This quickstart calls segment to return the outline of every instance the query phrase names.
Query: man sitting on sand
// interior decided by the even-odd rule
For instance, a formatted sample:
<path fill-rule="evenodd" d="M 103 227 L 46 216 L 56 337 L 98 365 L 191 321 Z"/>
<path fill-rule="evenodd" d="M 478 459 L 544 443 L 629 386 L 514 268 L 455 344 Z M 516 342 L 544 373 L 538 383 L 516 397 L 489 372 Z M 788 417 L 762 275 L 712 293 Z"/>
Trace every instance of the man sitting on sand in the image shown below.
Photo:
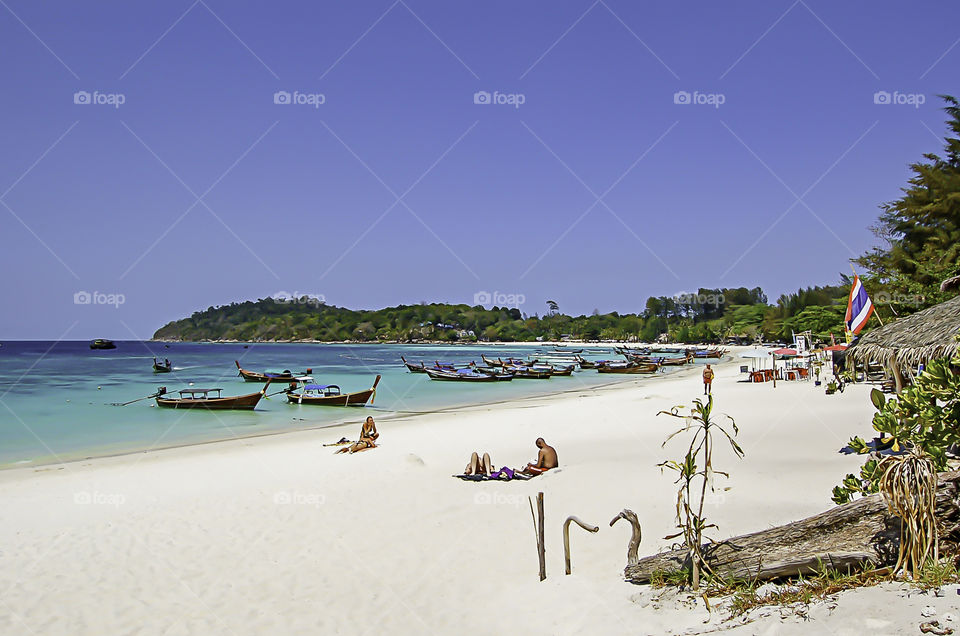
<path fill-rule="evenodd" d="M 484 453 L 481 459 L 477 452 L 473 452 L 470 461 L 466 467 L 464 474 L 467 475 L 477 475 L 482 474 L 489 477 L 493 469 L 492 461 L 490 457 L 489 453 Z"/>
<path fill-rule="evenodd" d="M 528 463 L 525 468 L 520 471 L 527 474 L 538 475 L 550 469 L 558 467 L 558 458 L 556 450 L 552 447 L 546 444 L 543 438 L 538 438 L 535 443 L 539 450 L 536 464 Z"/>
<path fill-rule="evenodd" d="M 376 447 L 376 440 L 379 436 L 372 416 L 368 416 L 362 426 L 359 440 L 350 446 L 339 449 L 336 453 L 352 453 Z"/>

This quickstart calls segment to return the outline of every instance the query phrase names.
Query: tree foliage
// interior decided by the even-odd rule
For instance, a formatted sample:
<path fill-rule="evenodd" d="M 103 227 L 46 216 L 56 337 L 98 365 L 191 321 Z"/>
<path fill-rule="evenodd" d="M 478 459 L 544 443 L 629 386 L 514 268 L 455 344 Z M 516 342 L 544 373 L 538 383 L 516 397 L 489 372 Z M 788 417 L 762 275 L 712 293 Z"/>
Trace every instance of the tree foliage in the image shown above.
<path fill-rule="evenodd" d="M 882 292 L 880 307 L 896 314 L 914 312 L 947 299 L 938 287 L 941 281 L 960 272 L 960 102 L 952 96 L 941 96 L 946 105 L 943 110 L 950 116 L 946 122 L 949 132 L 945 140 L 944 156 L 926 153 L 923 160 L 910 165 L 912 175 L 900 199 L 880 205 L 882 212 L 873 231 L 882 244 L 854 261 L 869 271 L 867 277 L 876 300 L 877 292 Z"/>

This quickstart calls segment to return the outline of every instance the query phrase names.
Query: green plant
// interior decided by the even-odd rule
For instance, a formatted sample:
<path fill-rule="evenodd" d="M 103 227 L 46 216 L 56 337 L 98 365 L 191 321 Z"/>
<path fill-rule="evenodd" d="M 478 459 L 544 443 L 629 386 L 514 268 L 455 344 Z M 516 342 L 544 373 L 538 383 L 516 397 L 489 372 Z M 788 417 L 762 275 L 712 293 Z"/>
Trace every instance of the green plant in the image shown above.
<path fill-rule="evenodd" d="M 662 447 L 679 434 L 692 431 L 693 434 L 684 457 L 680 460 L 668 460 L 658 464 L 661 470 L 665 468 L 676 472 L 678 476 L 675 482 L 679 487 L 677 492 L 676 517 L 678 532 L 665 538 L 670 539 L 682 536 L 691 561 L 691 580 L 694 590 L 699 589 L 701 569 L 710 571 L 705 561 L 702 550 L 705 530 L 716 526 L 707 522 L 702 513 L 707 492 L 715 493 L 714 478 L 717 474 L 729 478 L 729 473 L 715 470 L 713 466 L 714 432 L 718 431 L 727 439 L 735 455 L 739 458 L 743 457 L 743 451 L 734 438 L 739 432 L 734 420 L 726 415 L 732 425 L 732 436 L 725 428 L 714 422 L 711 416 L 714 402 L 712 394 L 706 403 L 699 399 L 695 400 L 689 415 L 680 415 L 681 406 L 658 413 L 685 420 L 685 426 L 671 434 L 663 443 Z"/>
<path fill-rule="evenodd" d="M 960 442 L 960 374 L 953 368 L 960 364 L 960 360 L 943 358 L 929 362 L 923 373 L 897 397 L 888 399 L 877 389 L 871 390 L 871 400 L 877 410 L 873 418 L 873 428 L 879 433 L 883 444 L 895 450 L 915 448 L 930 458 L 935 471 L 941 471 L 947 468 L 946 450 Z M 837 504 L 848 502 L 855 494 L 870 494 L 880 491 L 875 466 L 868 461 L 861 470 L 861 478 L 848 474 L 841 485 L 834 488 L 833 499 Z M 861 438 L 853 437 L 848 445 L 854 450 L 865 455 L 872 448 Z"/>

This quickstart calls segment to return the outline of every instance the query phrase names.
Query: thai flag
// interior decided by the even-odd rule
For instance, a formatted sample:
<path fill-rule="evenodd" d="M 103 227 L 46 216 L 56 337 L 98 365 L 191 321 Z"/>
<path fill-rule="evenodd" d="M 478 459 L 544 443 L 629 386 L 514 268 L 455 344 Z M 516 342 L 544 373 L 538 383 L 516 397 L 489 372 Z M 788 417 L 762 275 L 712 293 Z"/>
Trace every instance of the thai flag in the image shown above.
<path fill-rule="evenodd" d="M 857 334 L 863 329 L 874 310 L 873 304 L 869 297 L 858 276 L 856 274 L 854 280 L 851 290 L 847 309 L 845 317 L 845 324 L 848 332 Z"/>

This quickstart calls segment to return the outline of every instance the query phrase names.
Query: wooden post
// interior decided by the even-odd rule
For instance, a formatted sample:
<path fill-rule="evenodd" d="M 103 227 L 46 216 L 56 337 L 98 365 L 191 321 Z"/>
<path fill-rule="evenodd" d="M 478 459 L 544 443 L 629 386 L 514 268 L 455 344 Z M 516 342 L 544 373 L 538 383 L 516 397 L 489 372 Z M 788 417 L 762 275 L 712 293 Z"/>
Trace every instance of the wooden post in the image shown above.
<path fill-rule="evenodd" d="M 545 580 L 546 576 L 545 553 L 544 515 L 544 494 L 541 490 L 537 495 L 538 525 L 538 543 L 539 571 L 540 581 Z"/>
<path fill-rule="evenodd" d="M 570 576 L 571 572 L 570 539 L 569 538 L 569 527 L 571 522 L 574 522 L 586 531 L 593 533 L 598 532 L 599 527 L 590 525 L 585 523 L 576 516 L 570 516 L 565 521 L 563 525 L 563 539 L 565 558 L 565 574 Z"/>

